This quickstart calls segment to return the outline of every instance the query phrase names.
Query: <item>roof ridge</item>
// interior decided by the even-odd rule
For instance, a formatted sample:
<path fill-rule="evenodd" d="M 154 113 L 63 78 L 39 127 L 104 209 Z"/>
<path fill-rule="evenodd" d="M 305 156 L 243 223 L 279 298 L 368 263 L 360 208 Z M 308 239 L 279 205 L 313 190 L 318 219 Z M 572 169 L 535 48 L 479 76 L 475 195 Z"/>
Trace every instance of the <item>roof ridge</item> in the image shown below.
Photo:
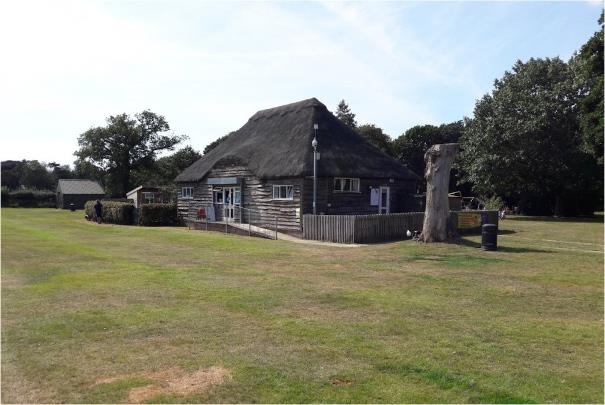
<path fill-rule="evenodd" d="M 248 121 L 255 121 L 261 118 L 270 118 L 276 115 L 284 115 L 291 112 L 296 112 L 307 108 L 322 107 L 327 109 L 325 105 L 316 98 L 312 96 L 312 98 L 307 99 L 274 107 L 257 111 Z"/>

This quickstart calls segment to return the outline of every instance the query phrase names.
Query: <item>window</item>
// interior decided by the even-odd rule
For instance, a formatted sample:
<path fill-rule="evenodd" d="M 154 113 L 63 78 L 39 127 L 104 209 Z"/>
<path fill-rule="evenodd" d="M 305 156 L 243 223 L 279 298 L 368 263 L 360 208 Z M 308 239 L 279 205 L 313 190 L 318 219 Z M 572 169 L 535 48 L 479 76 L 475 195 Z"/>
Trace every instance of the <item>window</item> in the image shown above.
<path fill-rule="evenodd" d="M 193 198 L 193 187 L 182 187 L 182 192 L 181 194 L 182 198 Z"/>
<path fill-rule="evenodd" d="M 153 203 L 155 202 L 155 194 L 152 192 L 144 192 L 143 195 L 143 199 L 146 204 Z"/>
<path fill-rule="evenodd" d="M 360 180 L 357 178 L 334 178 L 334 191 L 341 192 L 360 192 Z"/>
<path fill-rule="evenodd" d="M 214 203 L 218 204 L 222 204 L 223 202 L 223 190 L 221 187 L 217 187 L 213 189 L 213 199 Z"/>
<path fill-rule="evenodd" d="M 274 185 L 273 188 L 273 199 L 276 200 L 293 200 L 294 189 L 292 185 Z"/>

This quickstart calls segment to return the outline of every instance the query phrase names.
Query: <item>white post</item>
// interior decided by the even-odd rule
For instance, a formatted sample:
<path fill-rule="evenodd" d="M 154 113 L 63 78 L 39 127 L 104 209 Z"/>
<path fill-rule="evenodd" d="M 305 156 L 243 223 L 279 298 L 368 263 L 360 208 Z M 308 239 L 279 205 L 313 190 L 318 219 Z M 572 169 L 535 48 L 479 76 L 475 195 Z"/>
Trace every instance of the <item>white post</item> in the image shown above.
<path fill-rule="evenodd" d="M 313 215 L 316 215 L 316 205 L 317 183 L 317 147 L 318 143 L 316 137 L 317 139 L 317 134 L 318 124 L 314 124 L 314 138 L 312 142 L 313 152 L 313 204 L 312 202 Z"/>

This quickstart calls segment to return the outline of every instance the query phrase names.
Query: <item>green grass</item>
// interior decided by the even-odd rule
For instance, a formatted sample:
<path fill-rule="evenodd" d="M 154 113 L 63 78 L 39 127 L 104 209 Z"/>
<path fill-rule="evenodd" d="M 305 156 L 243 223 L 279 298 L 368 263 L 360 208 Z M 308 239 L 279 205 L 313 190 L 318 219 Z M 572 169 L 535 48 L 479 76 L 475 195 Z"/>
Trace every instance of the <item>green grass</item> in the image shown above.
<path fill-rule="evenodd" d="M 148 228 L 91 224 L 83 220 L 83 213 L 43 209 L 2 209 L 2 402 L 123 402 L 130 389 L 150 383 L 141 375 L 176 367 L 189 371 L 220 365 L 231 370 L 232 380 L 207 391 L 188 396 L 160 395 L 151 402 L 482 402 L 486 403 L 603 402 L 603 254 L 603 231 L 602 221 L 509 219 L 502 221 L 498 253 L 478 250 L 479 236 L 465 238 L 462 245 L 424 245 L 409 241 L 356 248 L 319 247 L 175 228 Z M 98 379 L 123 376 L 114 382 L 94 385 Z"/>

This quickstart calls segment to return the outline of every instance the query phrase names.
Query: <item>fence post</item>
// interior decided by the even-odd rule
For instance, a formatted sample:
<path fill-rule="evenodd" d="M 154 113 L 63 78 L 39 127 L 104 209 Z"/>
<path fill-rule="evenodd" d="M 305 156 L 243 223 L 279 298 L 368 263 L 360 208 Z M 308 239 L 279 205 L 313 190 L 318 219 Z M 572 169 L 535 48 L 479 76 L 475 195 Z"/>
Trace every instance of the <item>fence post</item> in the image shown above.
<path fill-rule="evenodd" d="M 227 235 L 228 231 L 228 219 L 227 210 L 224 206 L 223 209 L 223 214 L 225 222 L 225 232 Z"/>
<path fill-rule="evenodd" d="M 277 216 L 275 216 L 275 240 L 279 239 L 278 238 L 277 233 L 277 228 L 278 220 Z"/>

